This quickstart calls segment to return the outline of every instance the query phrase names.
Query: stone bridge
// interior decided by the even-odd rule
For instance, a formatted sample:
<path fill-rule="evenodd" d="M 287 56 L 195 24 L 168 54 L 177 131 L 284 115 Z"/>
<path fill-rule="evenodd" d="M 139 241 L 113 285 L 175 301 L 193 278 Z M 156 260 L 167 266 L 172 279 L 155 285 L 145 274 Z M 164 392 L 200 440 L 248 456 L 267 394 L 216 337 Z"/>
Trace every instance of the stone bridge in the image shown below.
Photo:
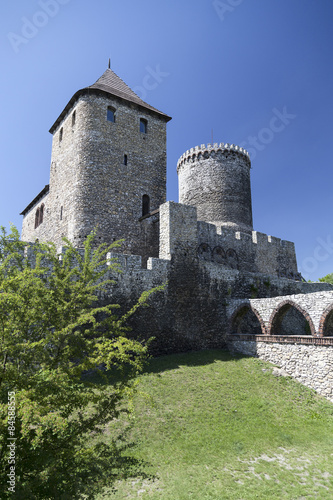
<path fill-rule="evenodd" d="M 318 292 L 258 299 L 232 299 L 227 307 L 227 311 L 229 323 L 229 329 L 228 334 L 249 335 L 280 336 L 307 336 L 320 342 L 319 337 L 331 337 L 327 343 L 333 342 L 333 291 Z"/>

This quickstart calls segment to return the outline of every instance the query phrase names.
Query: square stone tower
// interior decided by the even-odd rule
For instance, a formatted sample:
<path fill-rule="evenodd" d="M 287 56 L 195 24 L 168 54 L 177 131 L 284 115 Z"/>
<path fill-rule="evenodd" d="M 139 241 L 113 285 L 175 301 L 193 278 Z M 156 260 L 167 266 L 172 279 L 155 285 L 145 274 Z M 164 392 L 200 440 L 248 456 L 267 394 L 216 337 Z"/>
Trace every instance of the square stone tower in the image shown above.
<path fill-rule="evenodd" d="M 75 93 L 50 129 L 53 136 L 50 182 L 23 211 L 22 239 L 26 241 L 52 241 L 58 245 L 62 245 L 62 237 L 66 236 L 78 247 L 82 246 L 82 242 L 92 229 L 96 228 L 99 241 L 111 242 L 120 239 L 125 239 L 122 251 L 135 254 L 142 254 L 145 243 L 140 219 L 147 216 L 166 201 L 166 124 L 171 118 L 140 99 L 110 68 L 95 83 Z"/>

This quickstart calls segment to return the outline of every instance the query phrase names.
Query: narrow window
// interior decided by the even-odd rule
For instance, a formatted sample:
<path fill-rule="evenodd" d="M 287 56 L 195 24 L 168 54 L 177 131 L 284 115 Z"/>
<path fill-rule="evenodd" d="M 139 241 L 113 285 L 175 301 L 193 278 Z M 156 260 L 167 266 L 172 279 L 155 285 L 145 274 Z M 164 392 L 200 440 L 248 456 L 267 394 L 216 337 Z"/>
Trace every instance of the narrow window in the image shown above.
<path fill-rule="evenodd" d="M 63 206 L 61 206 L 60 211 L 60 220 L 64 219 L 63 218 Z"/>
<path fill-rule="evenodd" d="M 127 154 L 125 154 L 124 157 L 124 165 L 127 166 L 128 160 Z"/>
<path fill-rule="evenodd" d="M 143 195 L 142 200 L 142 216 L 149 214 L 150 210 L 150 199 L 148 195 Z"/>
<path fill-rule="evenodd" d="M 76 111 L 74 111 L 72 115 L 72 126 L 74 126 L 76 121 Z"/>
<path fill-rule="evenodd" d="M 116 119 L 115 113 L 115 109 L 110 106 L 107 109 L 107 121 L 115 123 Z"/>
<path fill-rule="evenodd" d="M 141 133 L 145 133 L 146 135 L 147 131 L 147 127 L 148 123 L 146 119 L 141 118 L 140 121 L 140 131 Z"/>
<path fill-rule="evenodd" d="M 44 209 L 44 204 L 42 204 L 40 208 L 39 219 L 39 223 L 40 225 L 43 221 Z"/>
<path fill-rule="evenodd" d="M 40 210 L 41 209 L 37 208 L 35 216 L 35 230 L 38 227 L 39 223 L 39 216 Z"/>
<path fill-rule="evenodd" d="M 59 138 L 59 142 L 61 142 L 63 138 L 63 128 L 60 129 Z"/>

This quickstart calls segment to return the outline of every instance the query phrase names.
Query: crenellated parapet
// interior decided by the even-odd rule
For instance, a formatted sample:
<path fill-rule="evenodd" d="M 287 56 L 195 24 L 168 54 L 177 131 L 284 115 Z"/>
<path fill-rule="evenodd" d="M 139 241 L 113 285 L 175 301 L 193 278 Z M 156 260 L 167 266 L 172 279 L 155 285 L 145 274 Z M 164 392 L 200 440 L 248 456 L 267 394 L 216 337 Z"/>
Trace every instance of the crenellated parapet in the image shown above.
<path fill-rule="evenodd" d="M 146 267 L 143 264 L 143 260 L 140 255 L 136 255 L 113 252 L 109 252 L 105 257 L 105 262 L 98 269 L 98 271 L 106 271 L 103 280 L 115 280 L 115 286 L 123 290 L 123 294 L 135 295 L 139 296 L 144 291 L 160 285 L 167 281 L 170 265 L 170 260 L 151 257 L 148 259 Z M 27 242 L 14 254 L 10 265 L 28 264 L 31 268 L 35 268 L 37 254 L 44 254 L 40 249 L 39 244 L 31 242 Z M 78 260 L 73 254 L 71 265 L 71 269 L 80 268 L 85 255 L 85 248 L 75 248 L 79 258 Z M 46 274 L 51 274 L 53 267 L 53 258 L 48 258 L 48 252 L 45 252 L 45 257 L 42 257 L 40 264 L 45 270 Z M 63 261 L 69 247 L 63 246 L 57 248 L 57 257 L 59 261 Z M 109 291 L 114 289 L 113 285 L 108 286 Z"/>
<path fill-rule="evenodd" d="M 255 273 L 263 273 L 291 279 L 302 279 L 297 270 L 297 266 L 294 243 L 262 233 L 255 231 L 249 234 L 234 230 L 230 228 L 198 221 L 197 225 L 198 237 L 198 246 L 197 253 L 199 259 L 221 265 L 226 268 Z"/>
<path fill-rule="evenodd" d="M 218 153 L 232 152 L 244 156 L 248 162 L 249 166 L 251 165 L 250 156 L 248 152 L 243 148 L 239 146 L 233 144 L 225 143 L 216 143 L 212 144 L 202 144 L 186 151 L 179 159 L 177 163 L 177 171 L 179 171 L 180 167 L 186 163 L 190 163 L 198 160 L 210 158 L 212 156 L 220 154 Z"/>

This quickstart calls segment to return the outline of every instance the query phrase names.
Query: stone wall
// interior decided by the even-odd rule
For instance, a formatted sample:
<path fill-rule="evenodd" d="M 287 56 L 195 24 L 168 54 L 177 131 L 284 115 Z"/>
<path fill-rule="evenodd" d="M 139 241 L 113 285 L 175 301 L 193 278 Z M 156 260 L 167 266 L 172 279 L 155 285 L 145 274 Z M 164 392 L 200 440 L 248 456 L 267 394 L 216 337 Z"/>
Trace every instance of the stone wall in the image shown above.
<path fill-rule="evenodd" d="M 103 95 L 84 94 L 80 96 L 54 131 L 50 177 L 50 189 L 43 223 L 36 231 L 31 223 L 37 206 L 31 210 L 31 214 L 23 219 L 22 240 L 33 241 L 37 238 L 46 241 L 54 241 L 58 246 L 62 244 L 62 237 L 66 236 L 78 247 L 82 246 L 82 241 L 91 230 L 98 226 L 98 240 L 110 243 L 115 240 L 124 239 L 123 252 L 146 255 L 147 251 L 144 240 L 147 233 L 139 220 L 143 214 L 143 196 L 147 195 L 150 200 L 149 212 L 156 210 L 166 199 L 166 119 L 148 110 L 144 110 L 115 97 Z M 107 121 L 107 110 L 110 105 L 115 111 L 115 122 Z M 140 118 L 147 120 L 147 134 L 140 131 Z"/>
<path fill-rule="evenodd" d="M 198 212 L 198 219 L 207 222 L 233 227 L 233 230 L 247 232 L 252 231 L 252 209 L 250 175 L 251 162 L 248 154 L 244 149 L 237 146 L 221 143 L 212 145 L 211 144 L 198 146 L 188 151 L 179 159 L 177 167 L 179 182 L 179 202 L 185 204 L 195 206 Z"/>
<path fill-rule="evenodd" d="M 39 197 L 36 201 L 25 213 L 23 221 L 21 237 L 23 241 L 28 241 L 32 242 L 38 239 L 41 241 L 47 241 L 50 236 L 49 225 L 44 223 L 45 219 L 48 220 L 50 212 L 50 200 L 49 191 L 42 196 L 43 197 Z M 43 222 L 35 228 L 36 215 L 37 209 L 41 209 L 43 205 Z"/>
<path fill-rule="evenodd" d="M 255 231 L 251 233 L 239 232 L 224 226 L 218 226 L 204 222 L 198 221 L 198 254 L 200 258 L 206 261 L 212 261 L 230 269 L 237 269 L 241 271 L 256 273 L 264 273 L 281 277 L 294 278 L 301 279 L 297 269 L 297 264 L 294 243 L 277 238 Z"/>
<path fill-rule="evenodd" d="M 330 319 L 333 315 L 333 296 L 332 285 L 325 283 L 316 283 L 296 282 L 293 286 L 294 290 L 294 294 L 277 293 L 270 297 L 268 293 L 265 298 L 239 299 L 229 300 L 227 308 L 227 314 L 229 318 L 230 328 L 232 328 L 232 321 L 235 316 L 242 308 L 247 307 L 255 313 L 262 327 L 262 334 L 276 334 L 276 320 L 279 316 L 281 312 L 287 313 L 291 308 L 305 318 L 308 323 L 309 329 L 308 334 L 319 337 L 333 334 L 332 325 Z M 291 324 L 292 317 L 289 317 L 289 334 L 298 334 L 297 329 L 294 329 Z M 273 285 L 275 280 L 271 278 L 270 289 Z M 241 333 L 252 333 L 250 331 Z"/>
<path fill-rule="evenodd" d="M 333 402 L 333 345 L 308 345 L 293 343 L 287 343 L 279 342 L 269 343 L 257 341 L 233 341 L 230 338 L 228 346 L 231 351 L 251 356 L 255 356 L 266 361 L 268 361 L 281 368 L 288 374 L 306 386 L 313 389 Z"/>

